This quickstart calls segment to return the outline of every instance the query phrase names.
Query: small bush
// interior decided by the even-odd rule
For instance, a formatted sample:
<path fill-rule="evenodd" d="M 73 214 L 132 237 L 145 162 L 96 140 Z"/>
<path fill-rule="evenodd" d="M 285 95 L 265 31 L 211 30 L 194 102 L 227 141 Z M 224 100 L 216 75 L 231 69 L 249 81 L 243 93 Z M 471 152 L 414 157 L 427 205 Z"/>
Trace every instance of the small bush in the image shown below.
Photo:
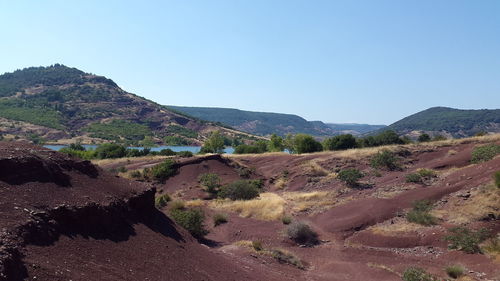
<path fill-rule="evenodd" d="M 252 246 L 255 251 L 262 251 L 263 249 L 262 243 L 259 241 L 252 241 Z"/>
<path fill-rule="evenodd" d="M 498 172 L 495 172 L 494 177 L 494 181 L 497 188 L 500 188 L 500 171 L 496 171 Z"/>
<path fill-rule="evenodd" d="M 488 161 L 492 159 L 497 155 L 500 154 L 500 145 L 494 144 L 488 144 L 490 145 L 479 146 L 474 148 L 472 152 L 472 156 L 471 161 L 473 163 L 478 163 Z"/>
<path fill-rule="evenodd" d="M 225 214 L 217 213 L 219 214 L 215 214 L 213 218 L 214 224 L 214 226 L 217 226 L 228 222 L 228 216 Z"/>
<path fill-rule="evenodd" d="M 413 183 L 421 183 L 422 181 L 422 179 L 420 175 L 416 173 L 411 173 L 406 175 L 406 182 Z"/>
<path fill-rule="evenodd" d="M 417 140 L 419 142 L 427 142 L 431 140 L 431 138 L 428 134 L 424 133 L 420 135 Z"/>
<path fill-rule="evenodd" d="M 179 209 L 172 209 L 170 213 L 175 222 L 190 232 L 193 236 L 197 238 L 201 238 L 209 232 L 204 228 L 204 215 L 202 211 L 198 209 L 191 209 L 187 210 Z"/>
<path fill-rule="evenodd" d="M 460 277 L 464 274 L 464 268 L 459 265 L 453 265 L 445 268 L 446 273 L 452 278 L 456 279 Z"/>
<path fill-rule="evenodd" d="M 238 175 L 242 178 L 249 178 L 253 172 L 253 169 L 248 168 L 244 167 L 240 167 L 237 169 Z"/>
<path fill-rule="evenodd" d="M 190 151 L 181 151 L 177 153 L 177 155 L 183 158 L 186 158 L 193 157 L 193 153 Z"/>
<path fill-rule="evenodd" d="M 289 216 L 283 216 L 282 219 L 282 223 L 286 225 L 288 225 L 292 222 L 292 218 Z"/>
<path fill-rule="evenodd" d="M 437 280 L 437 279 L 423 269 L 416 267 L 410 267 L 404 271 L 402 278 L 402 280 L 407 281 L 433 281 Z"/>
<path fill-rule="evenodd" d="M 390 170 L 395 170 L 399 168 L 399 167 L 397 163 L 397 159 L 393 152 L 390 151 L 386 149 L 384 149 L 372 157 L 371 162 L 371 166 L 374 168 L 386 168 Z"/>
<path fill-rule="evenodd" d="M 173 156 L 177 154 L 177 153 L 172 150 L 173 149 L 165 148 L 167 149 L 163 149 L 159 151 L 159 154 L 163 156 Z"/>
<path fill-rule="evenodd" d="M 222 198 L 228 198 L 232 200 L 249 200 L 258 197 L 260 192 L 259 181 L 258 182 L 250 180 L 238 180 L 234 182 L 224 186 L 220 188 L 219 195 Z"/>
<path fill-rule="evenodd" d="M 169 195 L 167 194 L 162 194 L 164 195 L 160 195 L 155 198 L 155 204 L 156 208 L 160 209 L 166 206 L 169 201 L 171 201 L 171 199 Z"/>
<path fill-rule="evenodd" d="M 127 172 L 127 168 L 124 166 L 122 166 L 118 168 L 117 171 L 121 173 L 123 173 Z"/>
<path fill-rule="evenodd" d="M 157 165 L 156 165 L 149 169 L 144 169 L 144 173 L 143 171 L 145 177 L 154 179 L 160 182 L 163 182 L 170 177 L 176 174 L 177 170 L 176 166 L 175 168 L 176 163 L 174 160 L 170 159 L 166 159 L 165 161 Z"/>
<path fill-rule="evenodd" d="M 350 186 L 357 186 L 358 184 L 358 180 L 362 178 L 364 175 L 358 169 L 352 168 L 353 169 L 348 169 L 340 171 L 337 176 L 339 180 L 343 181 Z"/>
<path fill-rule="evenodd" d="M 477 253 L 481 253 L 481 250 L 479 246 L 480 243 L 489 237 L 489 232 L 484 228 L 477 231 L 471 230 L 465 227 L 456 227 L 449 229 L 450 234 L 443 239 L 451 243 L 447 246 L 451 249 L 455 249 L 463 251 L 470 254 Z"/>
<path fill-rule="evenodd" d="M 301 261 L 294 255 L 283 250 L 277 249 L 275 249 L 271 251 L 271 253 L 272 257 L 276 259 L 279 263 L 292 265 L 300 269 L 304 269 L 305 268 Z"/>
<path fill-rule="evenodd" d="M 309 246 L 312 246 L 318 243 L 318 236 L 316 232 L 314 232 L 308 224 L 301 222 L 294 222 L 287 227 L 286 232 L 289 238 L 298 244 Z"/>
<path fill-rule="evenodd" d="M 427 200 L 418 200 L 420 201 L 415 201 L 413 204 L 413 209 L 406 215 L 407 221 L 427 226 L 433 225 L 437 223 L 437 222 L 436 218 L 429 213 L 432 208 L 433 207 L 431 202 Z"/>
<path fill-rule="evenodd" d="M 138 179 L 142 177 L 142 175 L 140 171 L 139 170 L 135 170 L 130 172 L 130 177 L 136 179 Z"/>
<path fill-rule="evenodd" d="M 199 176 L 199 181 L 205 188 L 207 192 L 208 192 L 213 196 L 217 195 L 218 192 L 221 185 L 221 180 L 219 176 L 217 174 L 213 173 L 206 173 Z"/>

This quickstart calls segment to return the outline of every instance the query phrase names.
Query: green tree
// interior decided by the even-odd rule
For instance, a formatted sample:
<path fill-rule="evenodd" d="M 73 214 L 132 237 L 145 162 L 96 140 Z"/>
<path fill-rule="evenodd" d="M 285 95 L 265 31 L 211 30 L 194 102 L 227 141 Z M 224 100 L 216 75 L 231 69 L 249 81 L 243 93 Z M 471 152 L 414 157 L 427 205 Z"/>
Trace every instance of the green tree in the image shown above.
<path fill-rule="evenodd" d="M 350 134 L 344 134 L 342 135 L 336 136 L 329 138 L 325 139 L 323 143 L 323 146 L 325 150 L 342 150 L 346 149 L 355 148 L 356 146 L 356 139 Z"/>
<path fill-rule="evenodd" d="M 315 140 L 312 136 L 304 134 L 296 134 L 293 140 L 294 148 L 294 152 L 295 152 L 299 154 L 304 153 L 309 153 L 321 151 L 323 150 L 323 148 L 322 144 Z"/>
<path fill-rule="evenodd" d="M 269 146 L 269 151 L 274 152 L 280 152 L 284 150 L 284 143 L 283 138 L 275 134 L 272 134 L 270 139 Z"/>
<path fill-rule="evenodd" d="M 216 131 L 212 132 L 209 138 L 205 141 L 204 145 L 201 150 L 202 153 L 222 153 L 224 148 L 225 148 L 224 142 L 224 138 L 220 132 L 221 131 Z"/>
<path fill-rule="evenodd" d="M 212 173 L 206 173 L 199 176 L 199 182 L 205 187 L 207 192 L 208 192 L 213 196 L 217 195 L 219 189 L 221 185 L 221 181 L 220 177 L 216 174 Z"/>
<path fill-rule="evenodd" d="M 143 140 L 140 143 L 141 146 L 145 148 L 149 148 L 157 146 L 156 145 L 156 144 L 151 136 L 145 136 Z"/>
<path fill-rule="evenodd" d="M 424 133 L 420 135 L 417 140 L 419 141 L 417 142 L 428 142 L 432 139 L 431 138 L 427 133 Z"/>

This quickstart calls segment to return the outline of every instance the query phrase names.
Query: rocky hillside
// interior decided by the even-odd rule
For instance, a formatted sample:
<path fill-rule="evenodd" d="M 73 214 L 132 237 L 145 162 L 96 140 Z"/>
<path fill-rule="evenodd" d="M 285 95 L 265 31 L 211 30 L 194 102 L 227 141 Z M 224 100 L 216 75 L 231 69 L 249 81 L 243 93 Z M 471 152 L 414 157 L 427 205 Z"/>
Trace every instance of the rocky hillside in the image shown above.
<path fill-rule="evenodd" d="M 442 107 L 433 107 L 409 116 L 389 125 L 386 129 L 394 130 L 401 134 L 405 134 L 409 135 L 416 134 L 420 134 L 420 132 L 426 132 L 434 135 L 437 134 L 445 135 L 449 137 L 463 137 L 472 136 L 479 132 L 500 133 L 500 109 L 490 110 L 485 109 L 481 110 L 465 110 Z"/>
<path fill-rule="evenodd" d="M 109 141 L 119 141 L 132 144 L 140 144 L 144 139 L 163 144 L 166 137 L 178 144 L 200 144 L 213 130 L 221 130 L 226 136 L 244 138 L 246 134 L 239 132 L 181 114 L 173 112 L 166 108 L 153 102 L 122 90 L 112 80 L 57 64 L 49 67 L 32 67 L 0 75 L 0 135 L 6 138 L 23 138 L 37 141 L 41 139 L 52 142 L 72 142 L 78 139 L 86 143 Z"/>
<path fill-rule="evenodd" d="M 362 134 L 372 130 L 377 130 L 384 126 L 355 124 L 326 124 L 320 121 L 308 121 L 299 116 L 291 114 L 246 111 L 237 109 L 227 108 L 188 107 L 179 106 L 168 106 L 168 108 L 205 120 L 222 123 L 249 133 L 263 136 L 275 133 L 283 136 L 290 133 L 292 134 L 303 133 L 310 134 L 316 136 L 328 136 L 349 133 L 355 135 Z"/>

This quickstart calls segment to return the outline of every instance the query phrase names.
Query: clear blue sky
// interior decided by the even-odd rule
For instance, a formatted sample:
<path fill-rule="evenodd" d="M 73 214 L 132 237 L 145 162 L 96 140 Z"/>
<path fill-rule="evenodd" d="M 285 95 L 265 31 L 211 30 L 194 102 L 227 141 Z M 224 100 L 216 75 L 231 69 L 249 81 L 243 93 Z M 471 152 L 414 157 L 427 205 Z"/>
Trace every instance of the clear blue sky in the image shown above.
<path fill-rule="evenodd" d="M 500 108 L 500 0 L 454 0 L 365 0 L 326 1 L 262 0 L 192 1 L 56 0 L 35 1 L 0 1 L 0 73 L 26 67 L 60 63 L 111 78 L 124 89 L 163 104 L 198 106 L 212 106 L 298 114 L 309 120 L 389 124 L 405 116 L 433 106 L 445 106 L 470 109 Z"/>

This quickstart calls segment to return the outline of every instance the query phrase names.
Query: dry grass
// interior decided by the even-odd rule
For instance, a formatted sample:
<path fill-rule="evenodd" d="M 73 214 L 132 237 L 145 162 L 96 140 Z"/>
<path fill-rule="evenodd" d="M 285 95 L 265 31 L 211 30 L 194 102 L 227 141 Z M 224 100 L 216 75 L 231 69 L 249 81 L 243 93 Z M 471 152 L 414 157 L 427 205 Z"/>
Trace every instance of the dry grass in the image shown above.
<path fill-rule="evenodd" d="M 205 205 L 205 201 L 204 201 L 200 199 L 197 199 L 193 200 L 185 201 L 185 206 L 189 208 L 194 207 L 201 207 Z"/>
<path fill-rule="evenodd" d="M 160 160 L 168 158 L 173 158 L 170 156 L 142 156 L 140 157 L 130 157 L 111 159 L 97 159 L 90 161 L 94 164 L 100 166 L 104 165 L 104 166 L 113 164 L 122 163 L 126 164 L 134 162 L 150 161 L 155 160 Z"/>
<path fill-rule="evenodd" d="M 262 220 L 276 220 L 281 219 L 285 212 L 285 205 L 286 201 L 278 195 L 273 193 L 262 193 L 259 198 L 244 201 L 218 200 L 211 202 L 209 206 L 215 209 L 219 209 L 238 213 L 242 217 L 259 219 Z"/>
<path fill-rule="evenodd" d="M 312 214 L 317 213 L 341 204 L 342 203 L 346 202 L 349 198 L 338 199 L 338 192 L 318 191 L 313 192 L 283 192 L 282 197 L 286 199 L 287 205 L 290 210 L 295 213 L 302 212 L 309 212 Z"/>
<path fill-rule="evenodd" d="M 308 161 L 303 164 L 304 172 L 305 174 L 316 177 L 323 177 L 329 175 L 331 172 L 324 168 L 317 162 L 321 160 L 322 159 L 314 159 L 309 161 Z"/>
<path fill-rule="evenodd" d="M 387 266 L 382 264 L 374 263 L 369 262 L 368 264 L 367 262 L 367 266 L 371 268 L 377 269 L 381 269 L 387 271 L 396 275 L 400 277 L 402 275 L 393 269 Z"/>
<path fill-rule="evenodd" d="M 411 232 L 415 232 L 421 230 L 425 228 L 424 226 L 417 224 L 408 222 L 405 218 L 396 218 L 391 220 L 368 227 L 367 230 L 375 234 L 387 236 L 394 236 L 398 234 Z"/>
<path fill-rule="evenodd" d="M 500 190 L 491 184 L 489 185 L 472 189 L 470 193 L 471 195 L 467 200 L 463 200 L 460 198 L 453 198 L 445 205 L 431 211 L 431 214 L 450 223 L 457 224 L 463 224 L 478 220 L 485 217 L 491 213 L 496 215 L 494 216 L 500 216 L 500 211 L 497 206 L 500 206 Z"/>
<path fill-rule="evenodd" d="M 481 244 L 481 248 L 485 253 L 487 255 L 496 262 L 500 264 L 500 234 L 497 234 L 496 237 L 491 238 Z"/>
<path fill-rule="evenodd" d="M 275 181 L 274 186 L 278 189 L 283 189 L 287 186 L 288 182 L 288 180 L 283 177 L 281 177 Z"/>

